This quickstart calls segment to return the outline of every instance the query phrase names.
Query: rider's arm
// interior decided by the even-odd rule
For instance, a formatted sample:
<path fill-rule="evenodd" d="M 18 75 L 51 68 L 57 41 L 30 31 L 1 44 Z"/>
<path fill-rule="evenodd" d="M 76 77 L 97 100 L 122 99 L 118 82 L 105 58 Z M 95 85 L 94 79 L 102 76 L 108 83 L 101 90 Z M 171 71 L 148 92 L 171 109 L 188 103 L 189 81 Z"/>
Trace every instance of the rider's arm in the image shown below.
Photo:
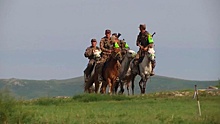
<path fill-rule="evenodd" d="M 100 44 L 100 49 L 104 52 L 110 52 L 110 50 L 106 49 L 104 46 L 104 41 L 105 40 L 101 39 Z"/>
<path fill-rule="evenodd" d="M 142 50 L 143 47 L 140 42 L 139 35 L 137 36 L 136 45 L 139 46 Z"/>
<path fill-rule="evenodd" d="M 88 48 L 87 48 L 84 54 L 85 57 L 89 57 L 92 56 L 93 53 L 92 49 Z"/>
<path fill-rule="evenodd" d="M 140 47 L 140 43 L 139 38 L 137 35 L 136 45 Z"/>

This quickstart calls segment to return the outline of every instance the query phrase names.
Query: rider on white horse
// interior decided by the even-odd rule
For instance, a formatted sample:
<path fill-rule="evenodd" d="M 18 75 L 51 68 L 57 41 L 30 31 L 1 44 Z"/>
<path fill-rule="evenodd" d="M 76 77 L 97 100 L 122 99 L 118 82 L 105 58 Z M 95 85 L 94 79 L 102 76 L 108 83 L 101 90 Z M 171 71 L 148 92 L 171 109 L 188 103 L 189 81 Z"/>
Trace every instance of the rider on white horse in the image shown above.
<path fill-rule="evenodd" d="M 135 58 L 134 63 L 134 64 L 136 68 L 133 69 L 133 73 L 137 73 L 135 74 L 139 73 L 138 65 L 140 62 L 140 58 L 142 58 L 144 54 L 144 52 L 149 50 L 149 48 L 152 48 L 153 50 L 154 44 L 153 40 L 152 38 L 154 34 L 152 35 L 147 31 L 146 30 L 146 25 L 144 24 L 140 24 L 139 28 L 140 30 L 140 32 L 138 36 L 137 37 L 136 45 L 140 47 L 138 52 Z M 156 63 L 155 59 L 151 61 L 152 67 L 151 73 L 150 76 L 153 76 L 154 74 L 153 68 L 154 69 L 156 65 Z"/>

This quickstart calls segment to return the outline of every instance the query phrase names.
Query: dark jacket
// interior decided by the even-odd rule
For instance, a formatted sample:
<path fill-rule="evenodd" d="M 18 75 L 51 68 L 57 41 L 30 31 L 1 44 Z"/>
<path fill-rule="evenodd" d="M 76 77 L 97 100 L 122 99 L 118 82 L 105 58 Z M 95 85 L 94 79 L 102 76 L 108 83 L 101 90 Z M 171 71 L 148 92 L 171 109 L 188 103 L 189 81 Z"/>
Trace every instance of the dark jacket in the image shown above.
<path fill-rule="evenodd" d="M 139 46 L 140 45 L 144 47 L 148 46 L 150 44 L 148 40 L 148 35 L 150 35 L 146 30 L 142 35 L 141 31 L 137 37 L 136 45 Z"/>

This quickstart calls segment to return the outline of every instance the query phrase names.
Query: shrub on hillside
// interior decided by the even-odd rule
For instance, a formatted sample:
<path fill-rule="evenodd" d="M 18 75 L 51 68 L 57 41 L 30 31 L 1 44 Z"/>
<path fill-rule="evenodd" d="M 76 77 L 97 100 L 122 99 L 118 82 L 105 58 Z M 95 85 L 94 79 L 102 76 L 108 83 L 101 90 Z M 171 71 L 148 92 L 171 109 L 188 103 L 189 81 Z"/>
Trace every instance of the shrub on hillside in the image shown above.
<path fill-rule="evenodd" d="M 30 122 L 30 121 L 32 118 L 32 116 L 34 113 L 30 111 L 23 111 L 23 110 L 20 103 L 16 100 L 8 88 L 5 88 L 0 90 L 0 121 L 1 124 L 14 123 L 25 123 Z"/>

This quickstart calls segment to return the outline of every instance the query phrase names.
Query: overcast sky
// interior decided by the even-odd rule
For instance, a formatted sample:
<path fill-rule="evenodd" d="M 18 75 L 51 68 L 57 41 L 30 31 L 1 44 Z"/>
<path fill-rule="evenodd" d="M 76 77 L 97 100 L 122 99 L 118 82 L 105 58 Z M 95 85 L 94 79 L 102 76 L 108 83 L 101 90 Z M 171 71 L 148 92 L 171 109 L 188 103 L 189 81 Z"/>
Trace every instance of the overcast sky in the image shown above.
<path fill-rule="evenodd" d="M 88 61 L 84 56 L 85 49 L 90 45 L 90 39 L 95 38 L 99 41 L 104 35 L 105 29 L 110 29 L 114 32 L 120 32 L 122 36 L 133 50 L 137 51 L 138 47 L 135 44 L 139 31 L 138 27 L 140 23 L 146 23 L 148 31 L 152 33 L 155 31 L 157 33 L 154 38 L 156 49 L 157 64 L 155 72 L 158 75 L 193 80 L 218 80 L 220 76 L 220 0 L 184 0 L 180 1 L 172 0 L 107 0 L 15 0 L 0 0 L 0 78 L 43 79 L 64 79 L 82 76 Z"/>

